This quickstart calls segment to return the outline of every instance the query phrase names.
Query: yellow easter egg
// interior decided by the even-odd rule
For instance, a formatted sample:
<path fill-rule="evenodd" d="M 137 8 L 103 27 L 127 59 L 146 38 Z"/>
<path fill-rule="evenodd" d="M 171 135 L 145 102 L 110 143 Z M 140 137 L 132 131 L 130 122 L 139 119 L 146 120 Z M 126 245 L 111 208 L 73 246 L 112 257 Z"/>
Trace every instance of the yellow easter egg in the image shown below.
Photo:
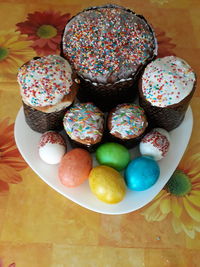
<path fill-rule="evenodd" d="M 89 175 L 89 183 L 91 191 L 95 194 L 97 198 L 104 202 L 111 204 L 117 203 L 121 201 L 124 197 L 126 192 L 126 187 L 123 176 L 117 171 L 114 169 L 110 167 L 102 165 L 96 167 L 94 167 L 91 171 Z"/>

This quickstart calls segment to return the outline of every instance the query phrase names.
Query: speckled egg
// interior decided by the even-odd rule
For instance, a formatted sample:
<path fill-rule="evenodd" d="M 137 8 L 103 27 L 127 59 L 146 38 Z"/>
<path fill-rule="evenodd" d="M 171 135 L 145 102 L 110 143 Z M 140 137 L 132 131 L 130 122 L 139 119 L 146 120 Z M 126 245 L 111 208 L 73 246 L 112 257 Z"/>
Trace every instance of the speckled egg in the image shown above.
<path fill-rule="evenodd" d="M 39 155 L 41 159 L 45 162 L 49 164 L 58 164 L 61 160 L 66 151 L 66 145 L 64 140 L 61 135 L 56 132 L 52 131 L 48 131 L 43 134 L 42 135 L 40 139 L 38 147 L 39 151 Z"/>
<path fill-rule="evenodd" d="M 166 156 L 170 146 L 170 138 L 169 134 L 165 129 L 159 128 L 154 128 L 152 131 L 145 135 L 141 141 L 139 146 L 140 152 L 142 155 L 151 156 L 156 160 L 159 160 Z"/>
<path fill-rule="evenodd" d="M 160 174 L 160 169 L 158 164 L 156 161 L 149 157 L 143 156 L 136 158 L 130 162 L 128 166 L 125 171 L 125 180 L 128 188 L 132 190 L 138 191 L 142 191 L 147 189 L 154 185 L 158 179 Z"/>
<path fill-rule="evenodd" d="M 75 148 L 77 149 L 73 149 L 67 153 L 65 155 L 62 159 L 59 166 L 58 171 L 58 176 L 62 184 L 66 186 L 67 187 L 74 187 L 78 186 L 88 179 L 90 171 L 92 168 L 92 158 L 90 154 L 90 153 L 85 150 L 80 148 Z"/>
<path fill-rule="evenodd" d="M 126 191 L 126 187 L 125 182 L 123 177 L 119 172 L 112 168 L 107 166 L 100 165 L 92 169 L 89 176 L 89 183 L 91 191 L 95 194 L 98 199 L 109 204 L 112 204 L 120 202 L 124 198 Z"/>
<path fill-rule="evenodd" d="M 119 171 L 123 170 L 128 164 L 130 161 L 130 154 L 127 148 L 120 144 L 112 142 L 107 142 L 109 143 L 105 143 L 99 146 L 96 151 L 96 156 L 97 160 L 100 164 L 109 166 L 114 168 Z"/>

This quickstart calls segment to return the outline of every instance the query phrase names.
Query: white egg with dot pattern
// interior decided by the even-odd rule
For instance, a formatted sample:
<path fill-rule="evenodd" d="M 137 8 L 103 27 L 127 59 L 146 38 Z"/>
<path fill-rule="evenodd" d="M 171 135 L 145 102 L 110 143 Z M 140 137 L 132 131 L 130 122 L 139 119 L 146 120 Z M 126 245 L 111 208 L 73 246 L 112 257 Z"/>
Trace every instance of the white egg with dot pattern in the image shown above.
<path fill-rule="evenodd" d="M 64 140 L 61 135 L 56 132 L 52 131 L 47 131 L 49 132 L 46 132 L 41 136 L 39 144 L 39 155 L 41 159 L 45 162 L 49 164 L 58 164 L 61 160 L 66 151 L 66 145 Z"/>
<path fill-rule="evenodd" d="M 158 161 L 167 155 L 170 145 L 170 137 L 169 133 L 165 130 L 161 128 L 154 128 L 154 129 L 145 135 L 141 141 L 139 146 L 140 152 L 142 155 L 154 157 L 153 158 Z"/>

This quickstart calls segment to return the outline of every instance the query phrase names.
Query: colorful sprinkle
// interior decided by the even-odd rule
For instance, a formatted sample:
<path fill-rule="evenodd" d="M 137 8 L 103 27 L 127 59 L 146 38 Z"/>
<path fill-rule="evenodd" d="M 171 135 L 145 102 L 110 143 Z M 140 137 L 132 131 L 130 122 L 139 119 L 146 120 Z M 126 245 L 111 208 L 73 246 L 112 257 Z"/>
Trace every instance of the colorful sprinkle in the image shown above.
<path fill-rule="evenodd" d="M 41 107 L 58 104 L 63 98 L 66 95 L 71 92 L 72 78 L 72 70 L 69 64 L 66 60 L 59 56 L 55 55 L 50 55 L 31 60 L 22 66 L 19 70 L 18 77 L 18 81 L 20 85 L 20 89 L 23 100 L 32 106 Z"/>
<path fill-rule="evenodd" d="M 52 131 L 47 131 L 49 132 L 44 133 L 41 137 L 39 144 L 39 148 L 43 147 L 44 146 L 48 143 L 55 144 L 65 145 L 65 142 L 63 138 L 56 132 Z"/>
<path fill-rule="evenodd" d="M 93 140 L 94 141 L 101 139 L 103 132 L 104 116 L 102 112 L 96 107 L 91 103 L 77 103 L 71 108 L 67 111 L 63 119 L 64 127 L 68 135 L 69 135 L 71 139 L 75 140 L 79 139 L 89 141 L 88 138 Z"/>
<path fill-rule="evenodd" d="M 165 136 L 161 131 L 160 133 L 157 129 L 153 129 L 150 133 L 146 134 L 144 138 L 142 139 L 141 143 L 145 143 L 150 144 L 154 147 L 159 150 L 163 158 L 164 157 L 165 157 L 169 149 L 170 144 L 168 136 Z"/>
<path fill-rule="evenodd" d="M 114 110 L 111 114 L 111 122 L 110 133 L 113 134 L 120 134 L 122 138 L 127 139 L 136 137 L 142 134 L 147 126 L 146 117 L 142 108 L 134 104 L 119 104 Z"/>
<path fill-rule="evenodd" d="M 194 86 L 195 79 L 195 75 L 188 63 L 181 59 L 177 57 L 173 56 L 168 56 L 163 58 L 159 58 L 149 64 L 146 68 L 143 75 L 142 80 L 142 90 L 146 100 L 150 102 L 153 106 L 164 107 L 174 104 L 178 103 L 182 100 L 188 95 L 189 95 L 192 90 Z"/>
<path fill-rule="evenodd" d="M 63 47 L 64 55 L 68 58 L 80 75 L 93 81 L 102 83 L 118 81 L 120 79 L 126 79 L 136 72 L 140 66 L 144 64 L 150 57 L 152 57 L 155 46 L 155 40 L 153 35 L 144 19 L 135 14 L 120 7 L 101 7 L 94 9 L 84 11 L 73 18 L 66 26 L 63 41 Z"/>

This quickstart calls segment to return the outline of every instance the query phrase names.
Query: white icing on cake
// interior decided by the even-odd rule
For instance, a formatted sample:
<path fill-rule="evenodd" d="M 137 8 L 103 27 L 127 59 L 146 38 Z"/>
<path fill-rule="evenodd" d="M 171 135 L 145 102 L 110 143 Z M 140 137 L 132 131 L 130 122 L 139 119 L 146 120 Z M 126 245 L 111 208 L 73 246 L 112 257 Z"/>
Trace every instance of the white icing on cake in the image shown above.
<path fill-rule="evenodd" d="M 72 78 L 72 71 L 71 67 L 67 61 L 61 57 L 57 55 L 50 55 L 35 59 L 34 59 L 23 65 L 19 70 L 18 77 L 18 81 L 20 85 L 20 91 L 24 102 L 34 107 L 43 107 L 56 104 L 60 102 L 63 98 L 63 97 L 71 92 Z"/>
<path fill-rule="evenodd" d="M 184 60 L 174 56 L 168 56 L 163 58 L 159 58 L 149 64 L 145 69 L 144 73 L 142 77 L 142 88 L 143 94 L 147 101 L 151 103 L 153 106 L 164 107 L 178 103 L 188 96 L 192 90 L 194 85 L 195 79 L 195 75 L 191 67 Z"/>
<path fill-rule="evenodd" d="M 103 113 L 95 106 L 91 103 L 77 103 L 71 108 L 67 111 L 64 117 L 63 121 L 65 130 L 72 140 L 83 140 L 89 138 L 95 141 L 96 140 L 100 137 L 102 137 L 103 131 L 102 132 L 104 120 Z"/>
<path fill-rule="evenodd" d="M 138 136 L 143 133 L 144 130 L 147 125 L 146 118 L 144 112 L 144 110 L 140 107 L 134 104 L 119 104 L 115 109 L 111 116 L 111 126 L 110 133 L 114 135 L 119 133 L 122 138 L 127 139 L 131 138 L 134 136 Z"/>

